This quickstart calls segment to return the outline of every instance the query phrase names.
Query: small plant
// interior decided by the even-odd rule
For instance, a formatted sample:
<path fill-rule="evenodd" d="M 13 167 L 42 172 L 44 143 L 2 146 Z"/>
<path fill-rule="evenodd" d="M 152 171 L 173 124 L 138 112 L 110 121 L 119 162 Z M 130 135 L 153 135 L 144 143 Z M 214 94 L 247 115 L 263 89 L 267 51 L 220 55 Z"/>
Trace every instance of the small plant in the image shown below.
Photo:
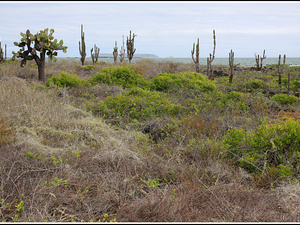
<path fill-rule="evenodd" d="M 97 67 L 93 65 L 85 65 L 84 67 L 83 65 L 83 70 L 86 70 L 97 69 Z"/>
<path fill-rule="evenodd" d="M 154 178 L 153 180 L 149 179 L 148 180 L 140 179 L 146 184 L 147 184 L 148 187 L 156 189 L 157 188 L 161 185 L 162 185 L 161 183 L 161 179 L 159 178 Z"/>
<path fill-rule="evenodd" d="M 80 156 L 81 150 L 77 148 L 75 149 L 77 150 L 72 150 L 71 152 L 71 156 L 74 157 L 79 158 Z"/>
<path fill-rule="evenodd" d="M 67 180 L 63 180 L 56 177 L 55 177 L 53 181 L 49 182 L 43 182 L 38 186 L 43 187 L 43 186 L 47 187 L 56 186 L 61 186 L 66 187 L 68 183 L 68 178 Z"/>
<path fill-rule="evenodd" d="M 108 215 L 106 212 L 103 216 L 103 218 L 101 221 L 99 218 L 98 222 L 107 222 L 107 218 L 116 215 L 114 214 Z M 114 218 L 109 221 L 110 222 L 117 222 L 116 219 L 117 218 Z"/>
<path fill-rule="evenodd" d="M 70 74 L 65 72 L 61 72 L 60 76 L 54 76 L 48 79 L 45 85 L 48 87 L 52 84 L 57 86 L 66 87 L 83 86 L 89 86 L 90 84 L 90 83 L 80 78 L 75 74 Z"/>
<path fill-rule="evenodd" d="M 246 83 L 245 86 L 250 88 L 253 89 L 257 90 L 261 90 L 265 87 L 265 83 L 261 80 L 259 79 L 256 79 L 252 80 Z"/>
<path fill-rule="evenodd" d="M 281 105 L 293 105 L 297 103 L 298 103 L 299 99 L 295 96 L 284 94 L 275 94 L 271 99 L 276 102 L 280 104 Z"/>
<path fill-rule="evenodd" d="M 62 156 L 58 156 L 58 158 L 54 157 L 56 156 L 52 156 L 50 157 L 51 163 L 55 166 L 59 166 L 63 164 L 64 163 L 61 157 Z"/>
<path fill-rule="evenodd" d="M 16 201 L 15 203 L 16 213 L 13 218 L 13 222 L 20 222 L 20 218 L 22 217 L 22 213 L 24 210 L 24 203 L 23 199 L 25 198 L 24 195 L 25 194 L 21 194 L 19 201 L 20 202 Z"/>

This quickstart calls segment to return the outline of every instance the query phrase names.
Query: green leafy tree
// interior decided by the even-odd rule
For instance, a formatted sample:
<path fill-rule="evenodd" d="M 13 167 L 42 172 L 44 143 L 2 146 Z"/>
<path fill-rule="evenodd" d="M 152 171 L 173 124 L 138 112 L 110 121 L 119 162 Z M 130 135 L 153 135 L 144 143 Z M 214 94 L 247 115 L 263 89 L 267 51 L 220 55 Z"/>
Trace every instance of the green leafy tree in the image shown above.
<path fill-rule="evenodd" d="M 38 66 L 38 78 L 41 82 L 45 83 L 45 61 L 46 55 L 52 58 L 55 63 L 56 59 L 55 56 L 57 56 L 57 50 L 63 50 L 64 53 L 66 53 L 67 46 L 63 46 L 63 40 L 58 41 L 53 37 L 54 29 L 50 29 L 50 33 L 48 28 L 47 28 L 34 35 L 30 33 L 29 29 L 24 33 L 21 32 L 20 34 L 22 37 L 20 42 L 14 42 L 14 45 L 21 48 L 16 54 L 14 51 L 12 52 L 15 57 L 24 59 L 21 62 L 21 67 L 25 66 L 27 60 L 32 60 L 34 59 Z M 27 50 L 24 48 L 27 47 Z M 38 56 L 38 52 L 40 53 Z"/>

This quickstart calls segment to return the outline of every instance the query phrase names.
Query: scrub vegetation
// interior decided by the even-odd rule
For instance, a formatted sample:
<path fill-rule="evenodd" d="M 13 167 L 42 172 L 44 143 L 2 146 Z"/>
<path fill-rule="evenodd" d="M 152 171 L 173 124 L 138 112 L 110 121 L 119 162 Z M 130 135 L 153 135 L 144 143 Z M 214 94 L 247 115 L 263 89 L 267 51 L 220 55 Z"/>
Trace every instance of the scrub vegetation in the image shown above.
<path fill-rule="evenodd" d="M 34 61 L 28 61 L 26 67 L 21 68 L 19 59 L 5 61 L 0 67 L 0 221 L 7 222 L 299 222 L 300 186 L 299 178 L 300 160 L 300 66 L 286 66 L 281 76 L 282 85 L 279 85 L 277 65 L 265 65 L 258 71 L 253 67 L 234 66 L 234 71 L 228 66 L 214 65 L 212 69 L 214 80 L 208 79 L 206 65 L 200 65 L 196 72 L 194 63 L 189 64 L 165 62 L 161 63 L 145 59 L 131 64 L 124 62 L 123 66 L 101 62 L 85 61 L 85 65 L 74 60 L 60 59 L 56 63 L 45 62 L 45 83 L 39 83 L 37 66 Z M 229 76 L 233 73 L 234 79 L 229 82 Z"/>

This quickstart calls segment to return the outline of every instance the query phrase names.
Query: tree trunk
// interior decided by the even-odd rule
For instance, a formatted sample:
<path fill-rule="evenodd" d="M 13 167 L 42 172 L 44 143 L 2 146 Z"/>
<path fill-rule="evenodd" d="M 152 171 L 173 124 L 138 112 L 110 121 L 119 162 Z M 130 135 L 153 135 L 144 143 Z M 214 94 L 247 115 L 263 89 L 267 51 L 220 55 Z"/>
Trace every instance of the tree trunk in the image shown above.
<path fill-rule="evenodd" d="M 40 58 L 36 57 L 35 60 L 38 66 L 38 80 L 43 83 L 45 83 L 45 52 L 43 52 L 40 54 Z"/>
<path fill-rule="evenodd" d="M 200 72 L 199 65 L 200 64 L 196 64 L 196 72 L 199 73 Z"/>
<path fill-rule="evenodd" d="M 232 83 L 233 77 L 233 69 L 231 68 L 230 70 L 229 83 Z"/>

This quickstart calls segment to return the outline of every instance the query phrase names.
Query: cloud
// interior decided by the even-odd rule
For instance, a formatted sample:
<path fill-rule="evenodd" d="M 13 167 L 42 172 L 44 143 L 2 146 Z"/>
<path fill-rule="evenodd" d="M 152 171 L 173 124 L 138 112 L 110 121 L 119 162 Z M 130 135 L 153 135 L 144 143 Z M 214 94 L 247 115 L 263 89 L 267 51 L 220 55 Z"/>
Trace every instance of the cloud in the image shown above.
<path fill-rule="evenodd" d="M 275 52 L 284 49 L 292 55 L 296 56 L 300 52 L 298 40 L 300 29 L 300 6 L 299 2 L 273 2 L 269 3 L 251 2 L 173 2 L 84 2 L 27 2 L 23 3 L 17 2 L 0 2 L 2 22 L 0 24 L 0 36 L 3 43 L 11 44 L 20 39 L 20 33 L 29 29 L 33 33 L 48 27 L 55 29 L 55 38 L 64 40 L 65 45 L 69 46 L 67 56 L 71 53 L 78 57 L 78 43 L 80 39 L 80 25 L 83 23 L 87 48 L 91 48 L 95 44 L 100 47 L 101 52 L 111 52 L 116 41 L 121 45 L 123 35 L 127 37 L 131 29 L 136 35 L 136 44 L 137 52 L 157 54 L 161 57 L 167 57 L 171 55 L 178 57 L 190 57 L 190 48 L 197 38 L 200 38 L 201 51 L 205 56 L 212 51 L 212 30 L 216 29 L 217 42 L 216 57 L 228 57 L 227 49 L 235 48 L 237 53 L 240 50 L 252 57 L 253 51 L 259 46 L 272 47 Z"/>

